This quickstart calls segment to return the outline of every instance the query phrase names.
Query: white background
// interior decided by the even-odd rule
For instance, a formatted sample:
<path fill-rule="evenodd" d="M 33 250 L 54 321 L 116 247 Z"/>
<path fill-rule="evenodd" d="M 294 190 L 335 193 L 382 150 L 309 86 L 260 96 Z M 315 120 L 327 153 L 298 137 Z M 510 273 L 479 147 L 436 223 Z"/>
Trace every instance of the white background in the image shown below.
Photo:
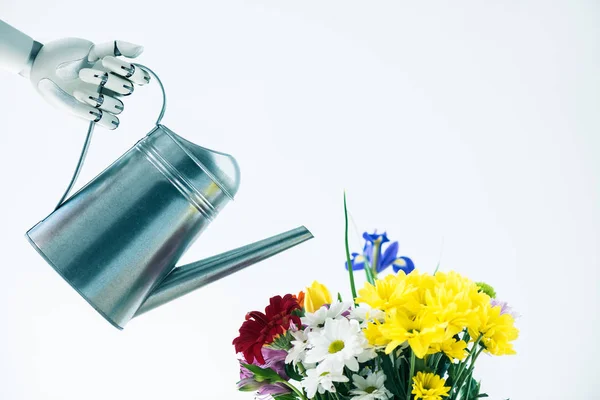
<path fill-rule="evenodd" d="M 183 1 L 32 1 L 0 0 L 0 17 L 42 42 L 72 35 L 98 42 L 119 39 L 145 44 L 147 50 L 139 60 L 157 71 L 166 85 L 169 103 L 164 124 L 197 144 L 234 154 L 242 167 L 243 182 L 236 202 L 229 205 L 184 258 L 188 262 L 305 224 L 317 238 L 133 321 L 122 331 L 117 331 L 72 290 L 28 245 L 23 233 L 50 212 L 68 181 L 84 137 L 87 123 L 65 116 L 44 103 L 23 78 L 0 71 L 0 177 L 2 183 L 0 237 L 2 259 L 0 289 L 0 399 L 251 399 L 251 394 L 236 393 L 237 367 L 232 342 L 247 310 L 263 309 L 271 295 L 297 292 L 315 278 L 348 295 L 344 269 L 342 194 L 345 188 L 357 230 L 386 230 L 422 270 L 432 271 L 441 256 L 442 269 L 452 269 L 492 284 L 522 315 L 516 356 L 482 360 L 476 372 L 492 399 L 598 399 L 598 288 L 600 228 L 600 5 L 594 1 L 379 2 Z M 149 131 L 159 107 L 159 88 L 153 84 L 128 98 L 121 126 L 115 133 L 98 129 L 80 182 L 86 182 Z M 353 230 L 352 245 L 357 251 L 362 244 Z"/>

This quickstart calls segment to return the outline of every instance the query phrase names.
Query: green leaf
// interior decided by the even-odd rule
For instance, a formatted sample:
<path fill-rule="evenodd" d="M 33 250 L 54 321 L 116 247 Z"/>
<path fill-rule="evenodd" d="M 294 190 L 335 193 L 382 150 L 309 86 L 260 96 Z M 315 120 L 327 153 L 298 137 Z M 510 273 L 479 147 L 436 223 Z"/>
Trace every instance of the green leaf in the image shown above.
<path fill-rule="evenodd" d="M 304 309 L 296 309 L 291 312 L 292 315 L 297 315 L 295 316 L 303 317 L 305 316 Z"/>
<path fill-rule="evenodd" d="M 343 302 L 341 294 L 338 292 L 337 297 L 339 302 Z"/>
<path fill-rule="evenodd" d="M 485 398 L 490 397 L 485 393 L 480 393 L 481 386 L 481 382 L 477 382 L 474 378 L 471 377 L 470 383 L 469 400 L 473 399 L 473 400 L 481 398 Z"/>
<path fill-rule="evenodd" d="M 451 363 L 453 364 L 450 364 L 447 370 L 448 375 L 448 379 L 446 381 L 446 385 L 449 386 L 453 386 L 456 378 L 459 371 L 459 365 L 461 364 L 457 364 Z"/>
<path fill-rule="evenodd" d="M 447 373 L 450 366 L 452 364 L 450 358 L 443 354 L 438 364 L 437 369 L 435 372 L 438 375 L 442 377 Z"/>
<path fill-rule="evenodd" d="M 357 296 L 356 291 L 353 270 L 353 265 L 351 259 L 349 248 L 348 231 L 348 213 L 347 209 L 346 194 L 344 190 L 344 205 L 345 227 L 345 244 L 346 258 L 348 267 L 349 279 L 351 288 L 352 298 L 354 302 Z"/>
<path fill-rule="evenodd" d="M 456 397 L 457 399 L 466 400 L 475 400 L 480 398 L 489 397 L 485 394 L 479 395 L 480 387 L 480 382 L 477 382 L 472 376 L 468 376 L 467 378 L 459 389 Z"/>
<path fill-rule="evenodd" d="M 415 375 L 417 371 L 423 371 L 427 370 L 426 364 L 425 360 L 417 357 L 415 359 Z"/>
<path fill-rule="evenodd" d="M 258 382 L 266 382 L 271 383 L 282 382 L 286 381 L 278 375 L 273 369 L 269 368 L 262 368 L 258 366 L 251 364 L 241 364 L 246 368 L 254 374 L 254 379 Z"/>
<path fill-rule="evenodd" d="M 275 399 L 280 400 L 297 400 L 298 398 L 299 397 L 295 394 L 293 393 L 284 393 L 286 394 L 273 395 L 271 396 Z"/>
<path fill-rule="evenodd" d="M 384 385 L 391 393 L 400 398 L 405 398 L 406 391 L 405 386 L 402 382 L 398 374 L 398 370 L 394 366 L 391 357 L 382 353 L 379 357 L 381 360 L 381 365 L 386 377 Z"/>
<path fill-rule="evenodd" d="M 295 367 L 291 364 L 285 364 L 285 371 L 288 376 L 289 377 L 294 380 L 299 381 L 301 381 L 303 378 L 304 377 L 297 372 Z"/>

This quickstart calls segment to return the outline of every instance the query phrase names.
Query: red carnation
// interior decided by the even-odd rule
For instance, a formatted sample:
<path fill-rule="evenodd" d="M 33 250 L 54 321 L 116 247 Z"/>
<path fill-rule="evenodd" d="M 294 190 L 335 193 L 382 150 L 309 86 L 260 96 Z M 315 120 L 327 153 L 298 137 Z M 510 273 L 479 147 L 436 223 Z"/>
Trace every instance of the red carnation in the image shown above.
<path fill-rule="evenodd" d="M 262 364 L 266 364 L 261 351 L 263 345 L 272 343 L 274 339 L 277 335 L 282 334 L 289 328 L 291 321 L 297 326 L 301 326 L 300 318 L 296 315 L 292 315 L 292 311 L 302 309 L 292 294 L 286 294 L 283 298 L 280 296 L 275 296 L 270 299 L 270 303 L 265 309 L 265 313 L 257 311 L 249 312 L 246 316 L 246 320 L 239 330 L 239 336 L 233 340 L 236 352 L 242 352 L 247 362 L 252 364 L 255 359 Z"/>

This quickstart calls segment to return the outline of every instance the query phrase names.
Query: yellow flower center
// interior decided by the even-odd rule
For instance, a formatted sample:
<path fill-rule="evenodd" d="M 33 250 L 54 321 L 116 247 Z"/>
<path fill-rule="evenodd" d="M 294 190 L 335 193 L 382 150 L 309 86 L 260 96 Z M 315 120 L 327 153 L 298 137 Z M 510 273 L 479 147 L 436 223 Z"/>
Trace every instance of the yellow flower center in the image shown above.
<path fill-rule="evenodd" d="M 345 346 L 343 341 L 341 340 L 336 340 L 330 343 L 328 350 L 330 354 L 332 354 L 336 353 L 342 350 Z"/>
<path fill-rule="evenodd" d="M 377 388 L 372 386 L 365 388 L 365 392 L 369 394 L 373 393 L 373 392 L 378 389 Z"/>

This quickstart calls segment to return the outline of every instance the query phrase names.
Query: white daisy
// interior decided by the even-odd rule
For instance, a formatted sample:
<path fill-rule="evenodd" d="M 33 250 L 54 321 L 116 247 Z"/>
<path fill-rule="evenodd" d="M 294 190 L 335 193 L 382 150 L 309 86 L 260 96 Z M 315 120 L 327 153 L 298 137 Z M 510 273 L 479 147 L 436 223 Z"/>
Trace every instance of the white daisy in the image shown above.
<path fill-rule="evenodd" d="M 377 357 L 376 349 L 368 344 L 368 341 L 363 348 L 363 352 L 357 356 L 358 362 L 363 363 L 373 359 Z"/>
<path fill-rule="evenodd" d="M 385 313 L 378 309 L 373 308 L 367 304 L 361 302 L 358 307 L 353 308 L 350 312 L 349 318 L 358 320 L 360 322 L 361 328 L 365 328 L 367 326 L 368 322 L 372 322 L 376 321 L 383 322 L 385 318 Z"/>
<path fill-rule="evenodd" d="M 392 398 L 392 394 L 389 390 L 385 388 L 384 384 L 386 377 L 382 370 L 377 372 L 369 374 L 365 377 L 355 374 L 352 377 L 355 388 L 349 392 L 353 395 L 352 400 L 387 400 Z"/>
<path fill-rule="evenodd" d="M 363 353 L 368 344 L 360 328 L 358 321 L 354 320 L 349 320 L 345 318 L 336 320 L 329 318 L 325 321 L 324 328 L 318 331 L 308 333 L 308 343 L 311 347 L 306 353 L 305 360 L 310 363 L 317 363 L 327 371 L 342 373 L 344 367 L 348 367 L 352 371 L 357 372 L 360 367 L 356 358 Z"/>
<path fill-rule="evenodd" d="M 324 324 L 327 318 L 336 319 L 344 318 L 347 311 L 348 313 L 353 306 L 352 302 L 339 302 L 337 301 L 329 305 L 325 305 L 320 308 L 313 313 L 306 312 L 304 317 L 301 317 L 302 324 L 311 327 L 317 327 Z"/>
<path fill-rule="evenodd" d="M 334 382 L 347 382 L 350 380 L 341 373 L 337 373 L 325 370 L 320 366 L 316 368 L 306 370 L 306 376 L 300 383 L 306 392 L 308 398 L 312 399 L 315 395 L 317 391 L 321 394 L 328 392 L 336 392 Z"/>
<path fill-rule="evenodd" d="M 295 366 L 299 362 L 303 362 L 305 357 L 308 338 L 306 332 L 302 330 L 294 331 L 289 330 L 290 334 L 296 339 L 291 341 L 292 347 L 288 352 L 285 361 L 287 364 L 291 363 Z"/>

